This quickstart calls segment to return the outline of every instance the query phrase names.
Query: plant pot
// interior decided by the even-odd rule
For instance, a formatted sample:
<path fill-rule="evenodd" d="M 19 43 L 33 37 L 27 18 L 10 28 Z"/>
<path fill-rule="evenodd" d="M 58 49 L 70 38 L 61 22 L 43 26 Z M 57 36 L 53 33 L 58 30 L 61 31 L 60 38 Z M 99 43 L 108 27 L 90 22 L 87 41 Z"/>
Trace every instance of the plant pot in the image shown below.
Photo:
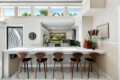
<path fill-rule="evenodd" d="M 96 48 L 96 43 L 94 41 L 92 44 L 92 49 L 95 50 Z"/>

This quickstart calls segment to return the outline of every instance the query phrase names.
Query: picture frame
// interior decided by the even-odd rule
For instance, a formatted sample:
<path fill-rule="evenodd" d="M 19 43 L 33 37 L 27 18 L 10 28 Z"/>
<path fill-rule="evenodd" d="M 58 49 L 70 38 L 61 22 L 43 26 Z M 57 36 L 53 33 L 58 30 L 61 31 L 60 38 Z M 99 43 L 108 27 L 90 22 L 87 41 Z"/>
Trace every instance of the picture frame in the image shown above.
<path fill-rule="evenodd" d="M 109 39 L 109 23 L 107 23 L 97 26 L 97 28 L 99 31 L 98 38 L 103 39 Z"/>

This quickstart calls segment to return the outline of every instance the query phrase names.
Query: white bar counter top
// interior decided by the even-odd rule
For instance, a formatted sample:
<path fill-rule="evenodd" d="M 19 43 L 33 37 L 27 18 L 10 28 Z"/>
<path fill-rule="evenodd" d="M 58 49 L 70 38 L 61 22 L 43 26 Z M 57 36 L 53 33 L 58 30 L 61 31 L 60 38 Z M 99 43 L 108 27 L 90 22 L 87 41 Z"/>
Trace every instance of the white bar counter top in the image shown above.
<path fill-rule="evenodd" d="M 6 78 L 10 78 L 8 77 L 14 73 L 11 73 L 10 69 L 11 70 L 12 69 L 13 71 L 13 67 L 11 66 L 15 65 L 12 63 L 14 63 L 16 59 L 14 60 L 15 59 L 10 59 L 9 53 L 10 54 L 16 54 L 20 52 L 27 52 L 29 54 L 34 54 L 38 52 L 45 52 L 47 54 L 53 54 L 55 52 L 64 52 L 62 53 L 70 55 L 74 53 L 72 52 L 81 52 L 83 54 L 89 54 L 93 52 L 97 52 L 97 53 L 101 54 L 101 55 L 106 53 L 106 51 L 97 49 L 95 50 L 83 48 L 77 47 L 20 47 L 16 48 L 13 48 L 3 51 L 4 59 L 4 77 Z M 17 70 L 14 70 L 15 73 Z"/>
<path fill-rule="evenodd" d="M 53 54 L 53 52 L 65 52 L 65 54 L 72 54 L 74 52 L 82 52 L 84 54 L 88 54 L 92 52 L 96 52 L 100 54 L 104 54 L 107 52 L 105 50 L 101 50 L 97 49 L 93 50 L 94 49 L 89 49 L 77 47 L 20 47 L 16 48 L 13 48 L 3 51 L 5 53 L 12 54 L 16 54 L 20 52 L 27 52 L 31 54 L 35 54 L 37 52 L 46 52 L 48 54 Z"/>

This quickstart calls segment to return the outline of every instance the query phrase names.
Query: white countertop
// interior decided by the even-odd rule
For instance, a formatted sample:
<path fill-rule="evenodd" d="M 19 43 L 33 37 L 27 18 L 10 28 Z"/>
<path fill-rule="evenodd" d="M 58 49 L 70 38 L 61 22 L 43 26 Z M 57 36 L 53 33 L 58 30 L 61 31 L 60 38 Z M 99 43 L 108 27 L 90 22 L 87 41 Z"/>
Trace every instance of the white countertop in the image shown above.
<path fill-rule="evenodd" d="M 88 54 L 92 52 L 96 52 L 100 54 L 105 54 L 106 52 L 107 51 L 97 49 L 95 50 L 83 48 L 77 47 L 19 47 L 17 48 L 13 48 L 3 51 L 5 53 L 12 54 L 16 54 L 20 52 L 27 52 L 31 54 L 35 54 L 37 52 L 46 52 L 48 54 L 53 54 L 55 52 L 60 52 L 58 51 L 62 52 L 65 52 L 65 54 L 72 54 L 74 52 L 82 52 L 84 54 Z"/>

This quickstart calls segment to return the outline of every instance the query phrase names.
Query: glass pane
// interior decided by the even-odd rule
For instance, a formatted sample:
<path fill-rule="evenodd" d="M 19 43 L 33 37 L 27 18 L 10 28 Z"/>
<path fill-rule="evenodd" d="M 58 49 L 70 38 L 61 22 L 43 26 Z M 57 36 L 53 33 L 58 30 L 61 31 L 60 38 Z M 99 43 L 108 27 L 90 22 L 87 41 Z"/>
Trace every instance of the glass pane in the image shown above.
<path fill-rule="evenodd" d="M 36 9 L 36 16 L 48 16 L 48 9 Z"/>
<path fill-rule="evenodd" d="M 3 16 L 14 16 L 16 14 L 14 12 L 16 11 L 12 8 L 4 8 L 3 11 Z"/>
<path fill-rule="evenodd" d="M 64 9 L 52 9 L 52 16 L 64 16 Z"/>
<path fill-rule="evenodd" d="M 19 16 L 31 16 L 31 9 L 19 9 Z"/>
<path fill-rule="evenodd" d="M 71 16 L 75 16 L 79 14 L 80 14 L 80 9 L 68 9 L 68 15 Z"/>

